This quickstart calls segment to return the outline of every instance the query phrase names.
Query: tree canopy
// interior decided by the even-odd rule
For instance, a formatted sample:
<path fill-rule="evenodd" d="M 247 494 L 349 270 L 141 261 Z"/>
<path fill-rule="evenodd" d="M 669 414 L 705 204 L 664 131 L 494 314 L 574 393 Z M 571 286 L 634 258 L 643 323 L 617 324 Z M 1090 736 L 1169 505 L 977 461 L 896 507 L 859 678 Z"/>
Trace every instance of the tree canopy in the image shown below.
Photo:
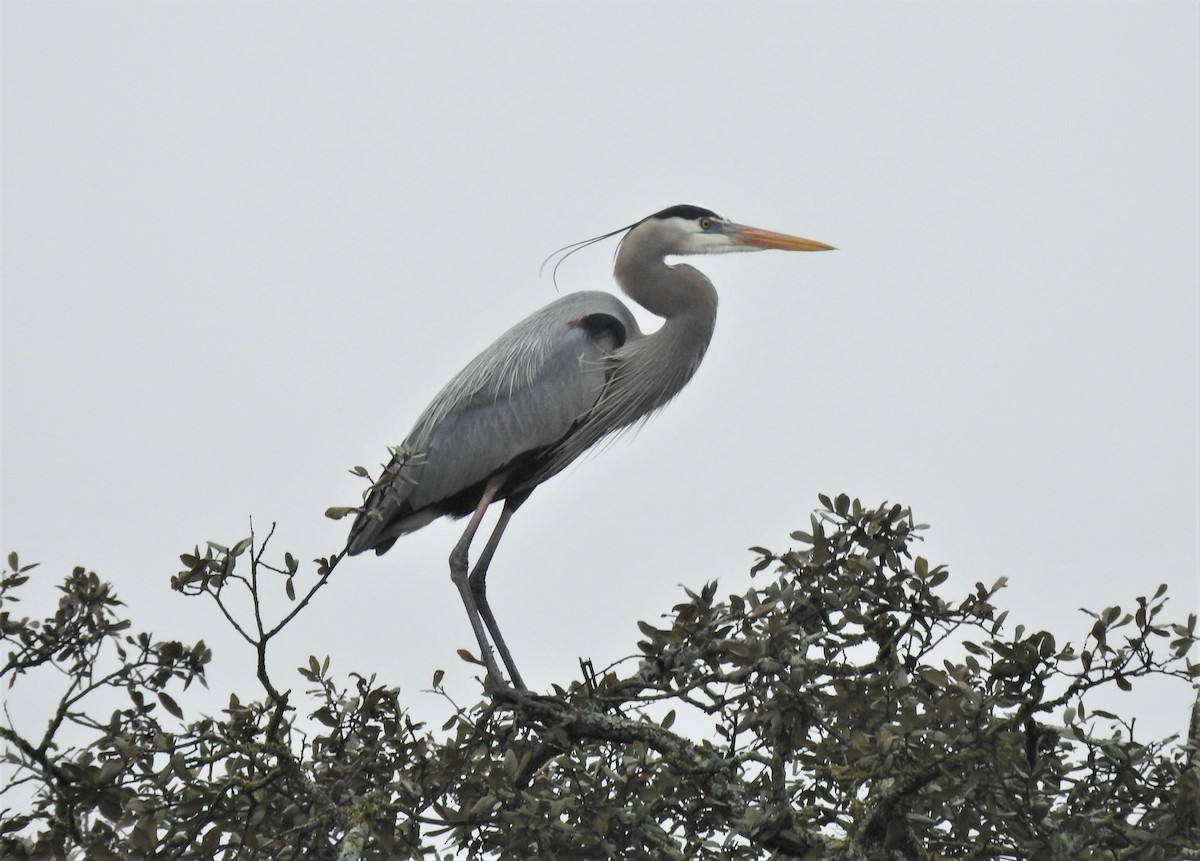
<path fill-rule="evenodd" d="M 1070 632 L 1031 631 L 1009 619 L 997 600 L 1005 582 L 971 584 L 916 553 L 922 528 L 902 505 L 865 506 L 845 496 L 827 497 L 784 552 L 752 548 L 758 559 L 743 582 L 699 584 L 656 623 L 643 622 L 634 657 L 602 670 L 583 662 L 581 676 L 540 695 L 483 688 L 479 704 L 448 705 L 445 725 L 428 727 L 410 717 L 401 691 L 370 670 L 338 677 L 326 658 L 305 656 L 298 670 L 307 691 L 272 676 L 266 660 L 280 633 L 319 595 L 342 561 L 336 553 L 304 569 L 292 554 L 272 555 L 270 535 L 186 552 L 172 585 L 191 600 L 210 600 L 254 650 L 260 690 L 230 696 L 218 715 L 195 714 L 187 702 L 189 686 L 202 680 L 213 654 L 205 643 L 186 644 L 135 632 L 111 583 L 80 567 L 62 580 L 57 612 L 42 620 L 19 616 L 18 601 L 35 571 L 12 554 L 0 584 L 1 681 L 18 695 L 36 684 L 62 691 L 42 724 L 0 726 L 5 761 L 0 852 L 5 858 L 342 859 L 425 858 L 951 859 L 1175 859 L 1200 857 L 1200 712 L 1172 739 L 1137 740 L 1129 720 L 1090 705 L 1095 691 L 1158 675 L 1194 685 L 1200 666 L 1190 660 L 1197 616 L 1168 621 L 1165 586 L 1120 607 L 1095 608 Z M 263 597 L 281 589 L 292 604 L 280 618 L 266 619 Z"/>

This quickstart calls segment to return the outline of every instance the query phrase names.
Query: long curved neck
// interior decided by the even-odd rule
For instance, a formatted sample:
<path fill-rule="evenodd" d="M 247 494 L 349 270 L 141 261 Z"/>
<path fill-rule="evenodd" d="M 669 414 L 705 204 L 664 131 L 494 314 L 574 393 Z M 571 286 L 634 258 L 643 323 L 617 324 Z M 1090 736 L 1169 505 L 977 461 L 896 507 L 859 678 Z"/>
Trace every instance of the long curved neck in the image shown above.
<path fill-rule="evenodd" d="M 618 254 L 614 275 L 623 292 L 646 309 L 664 319 L 663 325 L 656 331 L 643 337 L 630 340 L 621 351 L 622 374 L 634 393 L 638 410 L 647 413 L 661 407 L 677 394 L 691 378 L 703 357 L 713 334 L 717 313 L 718 295 L 710 280 L 698 270 L 686 264 L 668 266 L 652 243 L 629 242 L 636 237 L 629 236 Z"/>
<path fill-rule="evenodd" d="M 661 260 L 641 261 L 635 266 L 622 267 L 619 259 L 614 275 L 624 294 L 652 313 L 665 319 L 661 328 L 646 338 L 670 342 L 683 352 L 698 351 L 694 361 L 699 361 L 713 334 L 717 313 L 718 295 L 710 280 L 698 270 L 687 264 L 669 266 Z"/>

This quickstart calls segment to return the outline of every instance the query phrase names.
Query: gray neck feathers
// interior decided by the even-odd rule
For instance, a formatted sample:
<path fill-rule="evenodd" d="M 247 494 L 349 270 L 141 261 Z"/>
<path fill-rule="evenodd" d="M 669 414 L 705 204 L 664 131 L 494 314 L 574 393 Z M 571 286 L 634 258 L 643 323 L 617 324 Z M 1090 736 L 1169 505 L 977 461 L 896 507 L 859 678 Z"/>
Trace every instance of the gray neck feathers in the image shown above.
<path fill-rule="evenodd" d="M 625 294 L 651 312 L 665 319 L 657 331 L 639 338 L 631 338 L 617 354 L 626 394 L 612 408 L 630 416 L 632 421 L 645 417 L 670 401 L 691 378 L 704 355 L 714 331 L 717 309 L 718 294 L 707 276 L 687 264 L 667 265 L 662 258 L 662 241 L 653 232 L 636 229 L 623 242 L 617 259 L 614 275 Z"/>

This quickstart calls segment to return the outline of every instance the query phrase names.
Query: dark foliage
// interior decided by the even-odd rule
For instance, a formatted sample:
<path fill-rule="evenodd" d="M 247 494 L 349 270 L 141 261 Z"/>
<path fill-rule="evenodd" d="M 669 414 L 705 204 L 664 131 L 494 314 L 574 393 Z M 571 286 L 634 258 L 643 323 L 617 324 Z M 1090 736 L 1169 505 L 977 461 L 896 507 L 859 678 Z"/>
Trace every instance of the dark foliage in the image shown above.
<path fill-rule="evenodd" d="M 785 554 L 758 548 L 753 580 L 721 598 L 714 582 L 688 594 L 659 627 L 645 623 L 633 673 L 593 672 L 545 697 L 502 692 L 471 708 L 456 708 L 438 732 L 412 722 L 395 688 L 359 674 L 341 682 L 315 657 L 299 670 L 311 689 L 303 702 L 281 693 L 265 668 L 273 639 L 326 584 L 341 559 L 320 559 L 307 590 L 298 596 L 299 565 L 290 554 L 272 566 L 256 538 L 187 554 L 174 586 L 185 594 L 210 598 L 257 653 L 261 692 L 245 700 L 233 694 L 220 716 L 185 719 L 180 692 L 203 676 L 209 650 L 131 633 L 110 585 L 79 568 L 65 580 L 57 614 L 43 621 L 17 617 L 14 604 L 31 571 L 12 556 L 0 587 L 0 632 L 8 652 L 0 676 L 10 688 L 57 676 L 66 688 L 45 727 L 0 726 L 7 766 L 3 797 L 32 799 L 2 813 L 0 852 L 5 858 L 455 858 L 1166 859 L 1200 857 L 1200 720 L 1181 738 L 1142 743 L 1118 716 L 1087 707 L 1089 692 L 1155 675 L 1193 682 L 1200 666 L 1187 660 L 1197 621 L 1164 622 L 1165 591 L 1096 612 L 1069 640 L 1010 624 L 994 602 L 1003 581 L 948 598 L 949 572 L 914 554 L 918 526 L 900 505 L 868 509 L 842 496 L 828 500 Z M 294 604 L 281 620 L 264 622 L 260 597 L 281 585 Z M 122 706 L 99 715 L 104 690 L 120 693 Z"/>

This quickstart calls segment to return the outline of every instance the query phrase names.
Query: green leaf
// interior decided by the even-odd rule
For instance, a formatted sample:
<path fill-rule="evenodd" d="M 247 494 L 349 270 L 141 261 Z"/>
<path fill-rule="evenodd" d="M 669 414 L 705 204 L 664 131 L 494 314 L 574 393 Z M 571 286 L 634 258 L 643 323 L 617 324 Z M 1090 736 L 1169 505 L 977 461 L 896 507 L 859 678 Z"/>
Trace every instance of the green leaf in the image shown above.
<path fill-rule="evenodd" d="M 917 669 L 917 673 L 922 679 L 936 687 L 947 687 L 949 684 L 949 679 L 946 673 L 937 669 L 923 666 Z"/>
<path fill-rule="evenodd" d="M 642 620 L 638 620 L 636 624 L 641 632 L 653 640 L 662 638 L 667 632 L 659 629 Z"/>
<path fill-rule="evenodd" d="M 516 752 L 513 748 L 507 748 L 503 755 L 503 765 L 505 774 L 511 781 L 517 776 L 520 765 L 520 761 Z"/>
<path fill-rule="evenodd" d="M 123 816 L 123 810 L 121 805 L 119 796 L 114 792 L 110 791 L 105 791 L 100 793 L 97 799 L 97 807 L 102 816 L 113 822 L 117 822 L 121 820 Z"/>
<path fill-rule="evenodd" d="M 473 819 L 482 817 L 490 814 L 500 806 L 499 800 L 495 795 L 489 794 L 484 796 L 471 807 L 468 816 Z"/>
<path fill-rule="evenodd" d="M 157 695 L 159 700 L 168 712 L 177 718 L 183 718 L 183 712 L 174 699 L 170 695 L 160 690 Z"/>

